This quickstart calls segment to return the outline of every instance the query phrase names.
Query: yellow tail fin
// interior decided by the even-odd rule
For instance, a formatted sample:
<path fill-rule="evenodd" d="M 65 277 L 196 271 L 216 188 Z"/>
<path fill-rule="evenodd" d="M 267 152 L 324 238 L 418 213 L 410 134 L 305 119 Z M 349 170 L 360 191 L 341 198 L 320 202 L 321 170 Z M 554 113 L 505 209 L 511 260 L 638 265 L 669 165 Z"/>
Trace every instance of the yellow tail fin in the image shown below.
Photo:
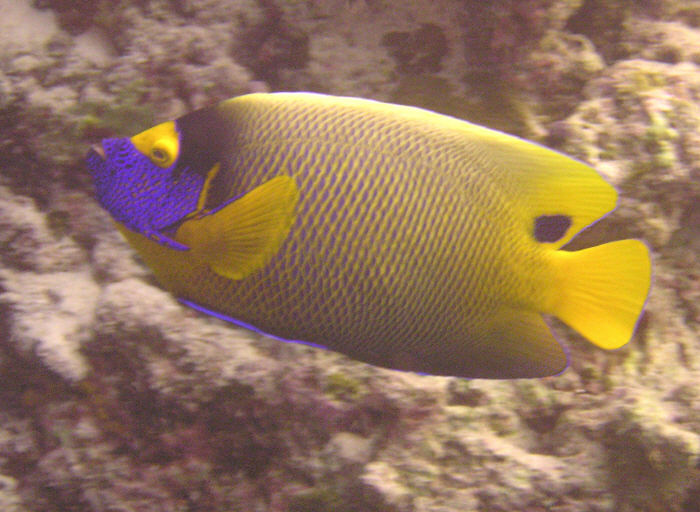
<path fill-rule="evenodd" d="M 574 252 L 556 251 L 554 255 L 557 275 L 555 300 L 549 311 L 580 333 L 595 345 L 607 349 L 619 348 L 630 340 L 648 294 L 651 278 L 651 265 L 649 251 L 640 240 L 622 240 Z"/>

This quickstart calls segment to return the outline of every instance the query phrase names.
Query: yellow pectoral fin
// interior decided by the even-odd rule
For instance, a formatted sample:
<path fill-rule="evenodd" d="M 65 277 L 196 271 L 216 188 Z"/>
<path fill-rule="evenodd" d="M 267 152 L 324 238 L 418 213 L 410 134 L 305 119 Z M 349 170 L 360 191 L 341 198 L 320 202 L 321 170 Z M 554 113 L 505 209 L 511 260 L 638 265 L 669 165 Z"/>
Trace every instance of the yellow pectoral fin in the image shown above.
<path fill-rule="evenodd" d="M 238 280 L 246 277 L 263 267 L 277 251 L 288 234 L 292 224 L 299 195 L 298 187 L 291 176 L 278 176 L 258 187 L 212 214 L 184 222 L 178 230 L 176 236 L 178 241 L 191 247 L 194 254 L 197 258 L 205 261 L 214 272 L 226 278 Z"/>

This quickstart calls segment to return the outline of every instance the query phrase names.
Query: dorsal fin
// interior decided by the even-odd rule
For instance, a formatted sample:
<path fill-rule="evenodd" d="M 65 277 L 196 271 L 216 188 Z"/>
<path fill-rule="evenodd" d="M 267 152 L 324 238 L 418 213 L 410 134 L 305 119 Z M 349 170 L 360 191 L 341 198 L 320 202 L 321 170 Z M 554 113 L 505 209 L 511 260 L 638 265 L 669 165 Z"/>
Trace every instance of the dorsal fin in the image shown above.
<path fill-rule="evenodd" d="M 534 143 L 497 131 L 466 123 L 464 129 L 466 133 L 476 144 L 475 150 L 493 165 L 493 172 L 501 174 L 505 178 L 498 183 L 507 188 L 508 197 L 525 210 L 526 214 L 523 219 L 529 232 L 534 232 L 536 218 L 543 216 L 567 216 L 572 221 L 563 236 L 555 240 L 543 243 L 554 248 L 560 248 L 579 232 L 614 209 L 617 201 L 617 193 L 614 187 L 607 182 L 591 167 L 579 161 Z"/>

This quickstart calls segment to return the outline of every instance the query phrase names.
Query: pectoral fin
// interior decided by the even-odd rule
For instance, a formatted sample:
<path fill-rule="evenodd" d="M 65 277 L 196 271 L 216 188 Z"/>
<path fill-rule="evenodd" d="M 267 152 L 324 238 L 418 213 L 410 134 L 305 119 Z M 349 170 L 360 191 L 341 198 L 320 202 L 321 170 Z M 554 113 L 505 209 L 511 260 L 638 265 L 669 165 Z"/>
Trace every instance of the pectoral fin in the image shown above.
<path fill-rule="evenodd" d="M 235 198 L 212 213 L 185 221 L 176 232 L 176 240 L 192 248 L 194 256 L 206 262 L 215 273 L 230 279 L 243 279 L 263 267 L 277 251 L 288 234 L 292 224 L 299 194 L 298 188 L 293 178 L 289 176 L 278 176 L 263 184 L 241 197 Z"/>

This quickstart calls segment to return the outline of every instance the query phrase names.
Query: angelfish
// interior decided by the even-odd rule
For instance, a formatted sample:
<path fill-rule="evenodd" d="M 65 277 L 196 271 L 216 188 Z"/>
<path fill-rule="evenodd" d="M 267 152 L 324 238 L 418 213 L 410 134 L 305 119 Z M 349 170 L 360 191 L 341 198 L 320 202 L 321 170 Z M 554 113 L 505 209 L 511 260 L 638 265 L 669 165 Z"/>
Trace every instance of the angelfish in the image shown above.
<path fill-rule="evenodd" d="M 107 139 L 90 151 L 86 160 L 93 173 L 97 198 L 163 286 L 191 307 L 280 338 L 319 345 L 378 366 L 430 374 L 488 378 L 542 377 L 564 371 L 568 357 L 545 323 L 543 314 L 556 316 L 600 348 L 615 349 L 630 340 L 650 289 L 651 262 L 647 246 L 637 239 L 617 241 L 573 252 L 560 249 L 578 233 L 615 208 L 618 193 L 595 170 L 576 160 L 525 140 L 427 110 L 367 100 L 306 93 L 276 93 L 243 95 L 156 126 L 130 138 Z"/>

